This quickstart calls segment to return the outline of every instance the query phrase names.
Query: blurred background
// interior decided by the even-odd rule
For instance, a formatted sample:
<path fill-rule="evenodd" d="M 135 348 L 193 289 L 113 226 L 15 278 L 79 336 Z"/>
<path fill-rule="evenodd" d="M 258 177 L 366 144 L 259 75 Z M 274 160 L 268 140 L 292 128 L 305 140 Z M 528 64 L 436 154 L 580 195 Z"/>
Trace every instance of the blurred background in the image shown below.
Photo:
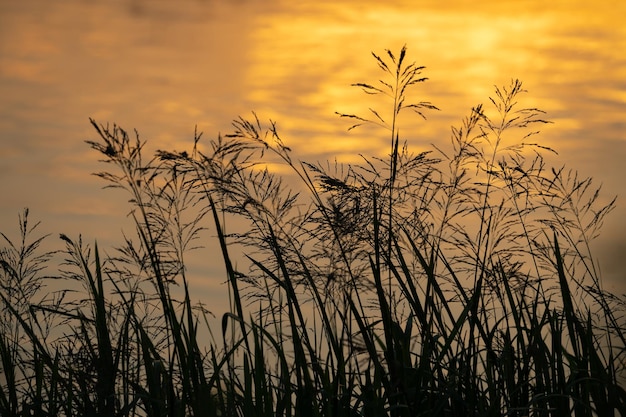
<path fill-rule="evenodd" d="M 449 143 L 451 125 L 457 126 L 475 104 L 488 104 L 495 85 L 505 86 L 518 77 L 529 92 L 520 105 L 542 108 L 553 123 L 545 126 L 535 140 L 560 152 L 549 162 L 579 170 L 581 176 L 591 176 L 604 187 L 602 197 L 607 201 L 619 194 L 617 209 L 611 213 L 594 247 L 602 269 L 605 289 L 626 293 L 626 82 L 626 1 L 600 0 L 594 2 L 529 0 L 513 1 L 388 1 L 178 0 L 0 0 L 0 233 L 18 239 L 18 215 L 24 207 L 30 208 L 32 220 L 41 220 L 40 233 L 52 233 L 49 243 L 61 249 L 58 232 L 95 242 L 107 252 L 122 240 L 122 229 L 129 229 L 127 196 L 118 190 L 102 190 L 103 181 L 89 174 L 107 169 L 84 141 L 97 139 L 88 117 L 102 123 L 116 123 L 130 132 L 135 128 L 146 142 L 147 157 L 157 149 L 180 150 L 191 149 L 195 125 L 207 140 L 230 130 L 230 120 L 256 112 L 261 120 L 276 120 L 283 139 L 298 158 L 314 162 L 336 159 L 341 162 L 359 162 L 358 154 L 383 156 L 389 151 L 386 132 L 346 131 L 351 123 L 336 116 L 335 111 L 366 114 L 367 108 L 381 103 L 364 95 L 350 83 L 375 81 L 382 75 L 369 52 L 384 54 L 386 48 L 397 52 L 406 43 L 410 60 L 424 66 L 428 81 L 415 90 L 415 101 L 430 101 L 442 110 L 427 113 L 428 120 L 408 119 L 401 133 L 415 152 Z M 223 265 L 206 249 L 196 258 L 191 281 L 217 314 L 223 302 Z"/>

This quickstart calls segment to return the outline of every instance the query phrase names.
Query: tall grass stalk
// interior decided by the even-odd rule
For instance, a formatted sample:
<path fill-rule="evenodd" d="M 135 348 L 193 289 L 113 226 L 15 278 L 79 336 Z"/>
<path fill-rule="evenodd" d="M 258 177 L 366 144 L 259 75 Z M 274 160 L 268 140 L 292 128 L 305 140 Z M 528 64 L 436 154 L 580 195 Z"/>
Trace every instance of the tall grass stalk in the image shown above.
<path fill-rule="evenodd" d="M 401 135 L 399 113 L 412 109 L 421 118 L 437 108 L 428 101 L 411 100 L 422 81 L 424 68 L 409 62 L 406 47 L 398 53 L 372 54 L 384 77 L 376 83 L 356 83 L 366 94 L 389 99 L 389 110 L 369 108 L 368 116 L 337 113 L 355 123 L 350 129 L 366 124 L 382 127 L 390 142 L 387 158 L 364 157 L 361 164 L 299 162 L 282 139 L 275 121 L 265 125 L 256 117 L 235 119 L 232 133 L 204 143 L 196 131 L 190 152 L 158 151 L 154 157 L 144 160 L 144 143 L 121 128 L 92 122 L 98 139 L 87 142 L 111 169 L 97 174 L 111 187 L 126 191 L 135 228 L 111 254 L 62 234 L 64 263 L 54 275 L 43 273 L 55 254 L 43 251 L 25 212 L 20 217 L 20 240 L 15 244 L 4 232 L 0 260 L 2 320 L 0 338 L 0 415 L 207 416 L 487 416 L 626 415 L 626 393 L 623 386 L 625 346 L 622 300 L 603 291 L 590 244 L 616 200 L 604 201 L 592 181 L 562 167 L 551 167 L 544 155 L 555 151 L 538 143 L 538 128 L 547 122 L 541 109 L 520 107 L 525 92 L 519 80 L 497 89 L 488 106 L 477 105 L 452 133 L 450 144 L 439 143 L 429 152 L 412 153 Z M 209 311 L 192 300 L 186 261 L 189 250 L 201 250 L 206 230 L 212 230 L 219 245 L 232 309 L 221 313 L 221 330 L 212 329 Z M 290 181 L 266 168 L 269 162 L 285 164 L 291 171 Z M 286 185 L 295 177 L 300 186 Z"/>

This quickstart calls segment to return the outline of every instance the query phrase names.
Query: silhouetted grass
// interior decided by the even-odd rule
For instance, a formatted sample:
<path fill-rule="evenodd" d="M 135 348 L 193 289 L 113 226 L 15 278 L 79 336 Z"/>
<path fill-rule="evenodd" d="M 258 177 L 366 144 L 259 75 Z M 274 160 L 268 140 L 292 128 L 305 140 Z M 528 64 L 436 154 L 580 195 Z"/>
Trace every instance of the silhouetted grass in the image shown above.
<path fill-rule="evenodd" d="M 419 116 L 437 108 L 427 101 L 409 101 L 416 86 L 425 81 L 423 68 L 407 62 L 405 47 L 397 54 L 373 55 L 385 77 L 377 83 L 356 83 L 367 94 L 379 96 L 384 107 L 370 110 L 369 116 L 338 114 L 359 124 L 378 125 L 389 139 L 388 158 L 364 157 L 361 164 L 347 165 L 298 161 L 280 137 L 275 122 L 263 127 L 258 118 L 234 120 L 232 133 L 203 144 L 198 133 L 189 152 L 159 151 L 153 159 L 143 160 L 141 141 L 119 128 L 92 123 L 99 139 L 87 142 L 111 167 L 97 176 L 129 193 L 135 231 L 111 257 L 63 234 L 65 262 L 51 278 L 43 273 L 53 256 L 38 249 L 44 237 L 33 237 L 27 210 L 20 218 L 20 242 L 15 244 L 5 235 L 0 260 L 2 320 L 0 338 L 0 415 L 295 416 L 365 416 L 626 415 L 626 393 L 620 384 L 625 345 L 621 299 L 605 293 L 589 246 L 615 201 L 603 204 L 591 181 L 574 172 L 548 166 L 541 154 L 553 151 L 536 142 L 537 127 L 547 122 L 539 109 L 518 107 L 524 92 L 520 81 L 497 89 L 488 109 L 477 105 L 453 132 L 449 148 L 437 144 L 432 151 L 413 154 L 400 135 L 399 114 L 412 110 Z M 219 242 L 232 309 L 221 316 L 221 329 L 210 329 L 207 311 L 191 299 L 184 256 L 199 246 L 202 229 L 211 229 Z M 287 165 L 300 186 L 264 168 L 268 162 Z M 51 279 L 58 290 L 46 292 Z M 245 255 L 235 263 L 233 251 Z"/>

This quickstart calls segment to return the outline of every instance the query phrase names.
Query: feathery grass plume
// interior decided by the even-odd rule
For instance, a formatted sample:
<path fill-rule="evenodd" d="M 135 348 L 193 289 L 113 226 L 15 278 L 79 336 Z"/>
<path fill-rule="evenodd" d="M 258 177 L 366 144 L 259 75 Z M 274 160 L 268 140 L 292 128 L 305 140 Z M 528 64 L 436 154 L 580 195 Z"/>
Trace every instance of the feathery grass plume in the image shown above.
<path fill-rule="evenodd" d="M 3 244 L 0 249 L 0 415 L 17 416 L 30 410 L 34 413 L 56 413 L 63 409 L 65 386 L 59 382 L 58 355 L 46 345 L 46 341 L 54 337 L 55 322 L 48 311 L 63 303 L 63 297 L 56 297 L 47 293 L 47 284 L 52 277 L 48 275 L 48 266 L 56 252 L 52 250 L 44 250 L 42 245 L 48 235 L 36 236 L 40 222 L 32 223 L 28 208 L 19 215 L 19 241 L 10 240 L 8 233 L 0 232 Z"/>

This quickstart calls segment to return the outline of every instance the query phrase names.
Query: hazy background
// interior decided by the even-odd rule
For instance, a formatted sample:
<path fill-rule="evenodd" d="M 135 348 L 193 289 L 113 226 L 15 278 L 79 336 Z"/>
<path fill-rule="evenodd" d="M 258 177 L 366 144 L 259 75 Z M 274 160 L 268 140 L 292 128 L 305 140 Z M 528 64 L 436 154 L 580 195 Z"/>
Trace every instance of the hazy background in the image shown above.
<path fill-rule="evenodd" d="M 397 51 L 407 43 L 410 59 L 426 67 L 428 82 L 420 86 L 416 100 L 431 101 L 443 111 L 429 114 L 427 122 L 411 123 L 402 131 L 414 150 L 449 142 L 450 130 L 478 103 L 487 103 L 494 85 L 507 85 L 513 77 L 521 79 L 528 91 L 522 105 L 540 107 L 555 124 L 544 127 L 539 141 L 560 151 L 554 164 L 565 164 L 602 183 L 605 197 L 626 196 L 626 53 L 626 1 L 445 1 L 355 1 L 167 0 L 0 0 L 0 231 L 17 239 L 17 215 L 25 207 L 30 207 L 32 219 L 42 220 L 41 233 L 52 233 L 51 243 L 63 247 L 56 237 L 60 232 L 92 242 L 96 239 L 105 250 L 119 242 L 129 208 L 124 193 L 101 189 L 103 182 L 90 174 L 106 168 L 83 141 L 97 138 L 87 118 L 119 124 L 129 131 L 136 127 L 150 152 L 158 148 L 183 150 L 190 148 L 195 124 L 207 139 L 229 131 L 231 119 L 255 111 L 262 120 L 276 119 L 283 138 L 299 157 L 314 161 L 337 157 L 342 162 L 354 161 L 357 153 L 384 155 L 388 146 L 385 133 L 373 138 L 358 131 L 346 132 L 349 122 L 339 119 L 333 112 L 363 112 L 374 103 L 349 84 L 375 81 L 381 75 L 369 52 Z M 621 197 L 595 246 L 607 289 L 626 293 L 626 204 Z M 191 283 L 217 308 L 224 292 L 221 260 L 206 249 Z"/>

